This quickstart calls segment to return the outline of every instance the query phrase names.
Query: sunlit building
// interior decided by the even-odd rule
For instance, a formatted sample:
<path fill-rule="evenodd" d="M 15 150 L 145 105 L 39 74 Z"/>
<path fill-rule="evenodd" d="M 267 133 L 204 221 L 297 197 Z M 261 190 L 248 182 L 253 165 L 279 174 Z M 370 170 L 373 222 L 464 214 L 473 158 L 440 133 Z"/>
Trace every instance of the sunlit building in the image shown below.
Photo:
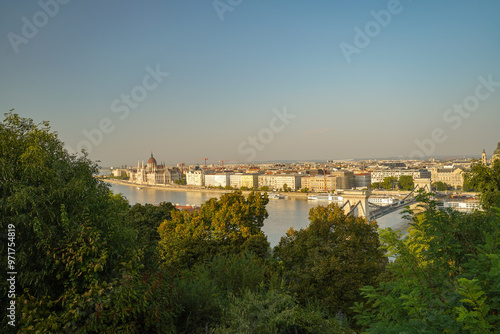
<path fill-rule="evenodd" d="M 464 181 L 463 173 L 463 169 L 451 167 L 452 168 L 431 168 L 431 182 L 442 182 L 458 190 L 462 189 Z"/>
<path fill-rule="evenodd" d="M 199 186 L 203 186 L 205 185 L 204 172 L 203 170 L 193 170 L 195 171 L 190 171 L 186 173 L 186 184 L 189 185 Z"/>
<path fill-rule="evenodd" d="M 128 170 L 129 182 L 138 184 L 153 185 L 165 185 L 173 183 L 177 180 L 181 180 L 182 177 L 180 171 L 176 168 L 170 168 L 166 167 L 164 163 L 159 165 L 151 152 L 151 156 L 148 161 L 145 167 L 143 162 L 142 165 L 138 162 L 137 168 L 131 168 Z"/>

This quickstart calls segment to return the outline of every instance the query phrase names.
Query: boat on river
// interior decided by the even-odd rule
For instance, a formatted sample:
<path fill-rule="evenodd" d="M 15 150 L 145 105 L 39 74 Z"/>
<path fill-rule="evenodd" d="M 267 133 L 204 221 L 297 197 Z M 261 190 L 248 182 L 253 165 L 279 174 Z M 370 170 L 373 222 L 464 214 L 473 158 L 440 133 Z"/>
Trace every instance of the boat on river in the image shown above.
<path fill-rule="evenodd" d="M 316 194 L 310 195 L 308 196 L 308 200 L 325 200 L 339 202 L 343 202 L 343 197 L 337 195 L 325 193 L 320 193 L 322 194 Z"/>

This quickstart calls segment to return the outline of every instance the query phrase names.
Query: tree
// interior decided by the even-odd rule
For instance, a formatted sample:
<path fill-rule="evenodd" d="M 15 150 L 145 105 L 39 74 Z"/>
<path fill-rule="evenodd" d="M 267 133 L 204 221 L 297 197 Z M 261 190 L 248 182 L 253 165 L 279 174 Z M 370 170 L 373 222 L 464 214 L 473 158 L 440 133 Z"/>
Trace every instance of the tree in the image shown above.
<path fill-rule="evenodd" d="M 320 308 L 311 306 L 305 307 L 300 306 L 292 296 L 286 293 L 273 290 L 268 291 L 247 291 L 242 297 L 232 296 L 229 306 L 225 307 L 223 315 L 221 319 L 222 324 L 216 327 L 214 333 L 223 334 L 255 333 L 268 334 L 289 333 L 332 334 L 353 333 L 353 331 L 343 327 L 336 319 Z"/>
<path fill-rule="evenodd" d="M 464 179 L 468 186 L 473 188 L 480 192 L 481 192 L 480 199 L 482 205 L 484 209 L 489 209 L 495 205 L 500 207 L 500 160 L 496 160 L 491 167 L 485 165 L 479 162 L 473 164 L 470 171 L 465 173 Z"/>
<path fill-rule="evenodd" d="M 290 189 L 287 184 L 283 184 L 283 190 L 284 192 L 288 192 L 291 191 L 291 187 Z"/>
<path fill-rule="evenodd" d="M 269 191 L 269 187 L 267 186 L 263 186 L 259 189 L 262 191 Z"/>
<path fill-rule="evenodd" d="M 387 190 L 393 190 L 398 183 L 398 179 L 395 177 L 385 177 L 383 182 L 381 184 L 382 188 L 386 189 Z"/>
<path fill-rule="evenodd" d="M 303 193 L 308 193 L 310 191 L 309 188 L 305 187 L 306 188 L 303 188 L 299 191 Z"/>
<path fill-rule="evenodd" d="M 414 184 L 413 177 L 409 175 L 401 175 L 398 182 L 398 185 L 400 189 L 405 191 L 409 191 L 414 189 Z"/>
<path fill-rule="evenodd" d="M 367 333 L 390 333 L 415 332 L 438 333 L 496 333 L 500 325 L 500 283 L 497 278 L 500 273 L 500 214 L 496 218 L 492 211 L 464 214 L 454 211 L 439 211 L 436 203 L 424 195 L 419 198 L 423 203 L 423 211 L 420 215 L 408 210 L 413 222 L 408 237 L 388 229 L 381 233 L 381 238 L 389 256 L 395 257 L 395 262 L 388 265 L 385 280 L 378 285 L 363 287 L 363 295 L 368 298 L 368 304 L 358 303 L 354 309 L 359 313 L 356 317 L 359 325 L 364 326 Z"/>
<path fill-rule="evenodd" d="M 171 220 L 172 212 L 176 210 L 172 203 L 163 202 L 158 205 L 147 204 L 143 205 L 138 203 L 131 207 L 126 214 L 125 218 L 128 225 L 132 227 L 137 232 L 137 242 L 144 254 L 143 261 L 146 270 L 157 269 L 158 262 L 159 260 L 157 248 L 160 237 L 158 230 L 159 225 L 166 220 Z"/>
<path fill-rule="evenodd" d="M 162 312 L 157 322 L 150 321 L 154 314 L 153 309 L 157 304 L 162 309 L 168 307 L 168 296 L 160 294 L 139 297 L 131 291 L 132 283 L 138 281 L 142 252 L 135 242 L 137 235 L 125 222 L 125 216 L 128 209 L 128 202 L 119 195 L 113 195 L 106 184 L 94 176 L 98 174 L 98 166 L 83 156 L 71 155 L 63 148 L 63 144 L 51 130 L 48 122 L 36 123 L 11 112 L 0 125 L 0 222 L 2 230 L 0 248 L 2 255 L 7 253 L 7 241 L 15 246 L 15 262 L 11 270 L 16 272 L 16 331 L 20 333 L 47 332 L 110 331 L 109 324 L 117 331 L 141 332 L 153 327 L 167 330 L 171 323 L 173 313 Z M 2 296 L 7 296 L 6 271 L 0 271 Z M 9 319 L 3 316 L 0 330 L 6 334 L 13 328 L 5 322 Z M 9 300 L 1 298 L 0 306 L 6 311 Z M 16 232 L 10 241 L 5 233 L 9 228 Z M 99 314 L 116 314 L 104 321 Z M 143 285 L 143 292 L 149 291 L 147 285 Z"/>
<path fill-rule="evenodd" d="M 377 277 L 383 270 L 387 260 L 379 248 L 377 229 L 377 224 L 373 222 L 368 222 L 363 218 L 357 218 L 351 215 L 345 215 L 342 209 L 333 203 L 326 207 L 319 206 L 310 210 L 309 218 L 311 222 L 307 228 L 297 231 L 291 228 L 275 248 L 274 253 L 278 261 L 282 261 L 282 274 L 285 285 L 289 287 L 292 293 L 296 294 L 302 303 L 309 301 L 318 300 L 321 305 L 336 314 L 340 310 L 348 315 L 352 314 L 350 307 L 357 301 L 363 300 L 358 289 L 365 285 L 375 283 Z"/>
<path fill-rule="evenodd" d="M 244 252 L 239 254 L 220 254 L 205 262 L 199 262 L 189 269 L 179 271 L 175 281 L 179 289 L 178 303 L 182 310 L 176 320 L 176 328 L 179 333 L 206 333 L 206 328 L 214 326 L 223 321 L 223 309 L 230 301 L 231 296 L 240 296 L 247 291 L 253 291 L 261 288 L 266 280 L 267 269 L 262 259 L 253 254 Z"/>
<path fill-rule="evenodd" d="M 441 181 L 437 181 L 432 183 L 432 188 L 438 191 L 444 191 L 448 190 L 448 185 L 445 183 Z"/>
<path fill-rule="evenodd" d="M 183 178 L 179 180 L 175 180 L 174 183 L 178 185 L 186 185 L 187 183 L 186 184 L 186 180 L 187 179 Z"/>
<path fill-rule="evenodd" d="M 159 248 L 161 259 L 166 266 L 172 266 L 176 268 L 189 268 L 200 261 L 209 259 L 217 254 L 238 253 L 249 251 L 263 257 L 267 254 L 269 246 L 267 238 L 261 230 L 264 220 L 269 216 L 265 207 L 269 201 L 267 195 L 256 192 L 250 193 L 246 199 L 239 191 L 221 195 L 220 199 L 213 198 L 202 204 L 200 210 L 192 212 L 182 211 L 172 213 L 172 221 L 166 221 L 161 224 L 158 230 L 161 238 Z"/>
<path fill-rule="evenodd" d="M 464 179 L 463 186 L 462 188 L 464 192 L 472 192 L 476 191 L 470 184 L 468 181 L 469 180 Z"/>

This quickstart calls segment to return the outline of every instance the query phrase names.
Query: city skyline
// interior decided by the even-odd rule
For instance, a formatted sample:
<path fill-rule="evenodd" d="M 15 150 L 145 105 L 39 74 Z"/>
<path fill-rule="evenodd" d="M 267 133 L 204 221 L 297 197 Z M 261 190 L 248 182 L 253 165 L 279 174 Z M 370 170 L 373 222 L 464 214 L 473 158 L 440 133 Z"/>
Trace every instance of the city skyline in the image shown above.
<path fill-rule="evenodd" d="M 408 161 L 423 162 L 433 159 L 437 162 L 458 161 L 462 159 L 469 160 L 474 159 L 478 161 L 483 160 L 483 153 L 480 154 L 449 156 L 431 156 L 426 159 L 420 159 L 410 160 L 399 157 L 374 157 L 351 159 L 315 159 L 305 160 L 295 159 L 281 160 L 253 161 L 249 163 L 242 161 L 224 160 L 224 165 L 245 165 L 249 166 L 254 165 L 278 164 L 282 163 L 287 164 L 303 164 L 314 163 L 318 164 L 329 163 L 350 163 L 375 161 L 399 161 L 397 162 Z M 185 167 L 198 165 L 203 168 L 206 159 L 206 166 L 212 168 L 218 168 L 222 166 L 221 160 L 207 158 L 205 159 L 189 159 L 183 162 L 166 163 L 162 156 L 162 152 L 158 156 L 151 151 L 149 156 L 144 159 L 140 158 L 132 162 L 132 158 L 128 157 L 119 164 L 107 166 L 100 164 L 100 167 L 105 168 L 113 167 L 118 169 L 124 166 L 133 168 L 139 166 L 147 166 L 149 158 L 157 159 L 158 165 L 163 165 L 177 167 L 185 166 Z M 500 140 L 495 149 L 489 151 L 483 149 L 484 154 L 487 161 L 492 161 L 494 155 L 500 148 Z"/>
<path fill-rule="evenodd" d="M 352 159 L 350 158 L 342 159 L 309 159 L 311 160 L 293 159 L 279 160 L 275 159 L 258 161 L 253 161 L 250 163 L 243 161 L 229 161 L 224 165 L 255 165 L 275 163 L 295 163 L 299 164 L 310 163 L 316 163 L 335 162 L 339 163 L 344 162 L 381 161 L 405 161 L 405 159 L 400 159 L 400 157 L 368 157 Z M 198 165 L 203 168 L 204 164 L 204 159 L 189 159 L 184 162 L 177 162 L 167 163 L 162 157 L 161 151 L 158 155 L 154 154 L 155 160 L 158 156 L 158 164 L 164 164 L 167 166 L 177 166 L 183 163 L 187 166 L 193 166 Z M 109 166 L 100 164 L 104 168 L 112 167 L 116 168 L 120 168 L 120 166 L 135 167 L 142 164 L 147 165 L 147 163 L 149 156 L 143 158 L 141 155 L 141 158 L 135 160 L 131 157 L 127 157 L 119 164 Z M 439 156 L 431 156 L 427 159 L 435 159 L 438 161 L 442 161 L 466 159 L 467 160 L 472 159 L 481 160 L 481 154 L 471 154 L 473 155 Z M 216 159 L 212 160 L 207 158 L 207 166 L 217 167 L 221 167 L 221 161 Z M 493 150 L 490 152 L 486 152 L 488 161 L 491 161 L 493 154 Z"/>
<path fill-rule="evenodd" d="M 42 0 L 38 2 L 16 2 L 7 4 L 0 15 L 2 61 L 0 65 L 2 98 L 0 104 L 3 114 L 10 110 L 40 122 L 46 119 L 71 151 L 87 147 L 91 159 L 101 161 L 102 166 L 117 166 L 147 159 L 150 151 L 171 166 L 181 162 L 203 165 L 205 157 L 214 164 L 221 160 L 234 160 L 242 163 L 283 160 L 324 160 L 450 156 L 479 156 L 484 148 L 490 157 L 500 137 L 500 84 L 499 3 L 494 1 L 467 2 L 383 1 L 297 3 L 253 1 L 174 2 L 92 1 L 83 3 L 58 0 Z"/>

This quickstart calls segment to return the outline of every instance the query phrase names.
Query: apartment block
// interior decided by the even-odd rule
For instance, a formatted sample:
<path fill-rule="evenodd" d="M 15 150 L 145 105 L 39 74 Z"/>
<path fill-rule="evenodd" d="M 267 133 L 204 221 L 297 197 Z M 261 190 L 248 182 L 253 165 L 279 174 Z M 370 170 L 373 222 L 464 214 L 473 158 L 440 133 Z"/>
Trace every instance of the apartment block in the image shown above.
<path fill-rule="evenodd" d="M 464 181 L 463 170 L 459 168 L 431 168 L 431 182 L 443 182 L 454 188 L 458 190 L 462 189 Z"/>
<path fill-rule="evenodd" d="M 383 182 L 386 177 L 394 177 L 399 179 L 401 176 L 406 175 L 410 176 L 414 179 L 425 178 L 431 178 L 431 173 L 428 169 L 388 169 L 386 170 L 376 170 L 371 173 L 371 183 Z"/>
<path fill-rule="evenodd" d="M 256 187 L 256 189 L 259 185 L 258 184 L 258 175 L 256 174 L 244 174 L 242 175 L 241 176 L 241 187 L 246 187 L 250 189 Z"/>
<path fill-rule="evenodd" d="M 205 184 L 204 176 L 205 176 L 203 171 L 199 170 L 194 170 L 196 171 L 190 171 L 186 173 L 186 184 L 189 185 L 200 186 L 204 186 Z"/>
<path fill-rule="evenodd" d="M 230 174 L 205 174 L 205 186 L 219 187 L 220 186 L 225 187 L 230 185 Z"/>

